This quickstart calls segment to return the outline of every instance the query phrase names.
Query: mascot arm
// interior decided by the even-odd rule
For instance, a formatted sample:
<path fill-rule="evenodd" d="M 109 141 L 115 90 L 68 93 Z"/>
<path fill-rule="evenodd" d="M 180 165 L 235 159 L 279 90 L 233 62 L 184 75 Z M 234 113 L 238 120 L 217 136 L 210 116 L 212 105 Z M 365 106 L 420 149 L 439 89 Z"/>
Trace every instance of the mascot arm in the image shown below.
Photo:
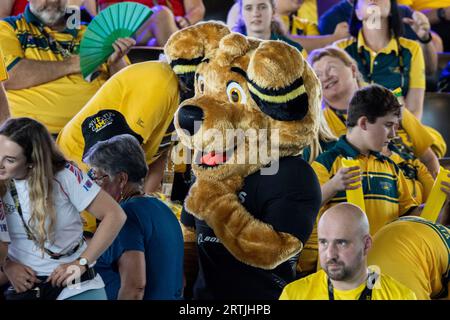
<path fill-rule="evenodd" d="M 186 210 L 190 212 L 198 218 L 204 220 L 212 229 L 221 242 L 236 259 L 246 264 L 264 269 L 273 269 L 302 250 L 303 244 L 299 239 L 292 235 L 282 232 L 278 232 L 270 225 L 254 218 L 241 204 L 235 191 L 229 189 L 221 182 L 210 180 L 197 180 L 192 187 L 186 200 Z"/>

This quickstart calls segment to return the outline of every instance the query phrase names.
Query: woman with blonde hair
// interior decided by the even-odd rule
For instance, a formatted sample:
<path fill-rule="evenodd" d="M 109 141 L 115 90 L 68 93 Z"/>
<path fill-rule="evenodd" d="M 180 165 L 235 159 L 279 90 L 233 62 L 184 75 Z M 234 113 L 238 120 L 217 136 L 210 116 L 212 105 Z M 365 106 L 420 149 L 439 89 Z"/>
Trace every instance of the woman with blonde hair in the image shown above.
<path fill-rule="evenodd" d="M 125 222 L 126 216 L 117 203 L 80 170 L 73 164 L 68 162 L 56 147 L 48 131 L 40 122 L 27 118 L 13 118 L 7 120 L 0 128 L 0 195 L 5 208 L 10 240 L 7 259 L 3 265 L 0 276 L 4 274 L 12 285 L 5 293 L 6 298 L 12 300 L 37 299 L 106 299 L 104 285 L 100 276 L 91 268 L 97 259 L 112 242 Z M 97 231 L 88 245 L 83 238 L 82 222 L 79 213 L 85 209 L 95 215 L 101 222 Z M 78 285 L 71 286 L 74 280 Z"/>

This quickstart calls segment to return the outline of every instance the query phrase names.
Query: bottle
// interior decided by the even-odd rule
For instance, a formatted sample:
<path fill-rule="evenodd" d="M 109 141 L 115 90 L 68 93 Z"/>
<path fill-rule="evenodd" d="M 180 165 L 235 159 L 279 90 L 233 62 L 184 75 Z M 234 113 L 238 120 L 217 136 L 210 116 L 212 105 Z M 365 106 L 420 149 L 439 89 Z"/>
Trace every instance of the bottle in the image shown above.
<path fill-rule="evenodd" d="M 362 181 L 359 188 L 352 190 L 346 190 L 346 192 L 347 202 L 351 203 L 359 207 L 364 212 L 365 212 L 365 208 L 364 197 L 362 186 Z M 341 162 L 343 167 L 346 168 L 355 166 L 359 166 L 360 168 L 360 164 L 359 160 L 355 160 L 350 158 L 347 159 L 343 158 Z"/>

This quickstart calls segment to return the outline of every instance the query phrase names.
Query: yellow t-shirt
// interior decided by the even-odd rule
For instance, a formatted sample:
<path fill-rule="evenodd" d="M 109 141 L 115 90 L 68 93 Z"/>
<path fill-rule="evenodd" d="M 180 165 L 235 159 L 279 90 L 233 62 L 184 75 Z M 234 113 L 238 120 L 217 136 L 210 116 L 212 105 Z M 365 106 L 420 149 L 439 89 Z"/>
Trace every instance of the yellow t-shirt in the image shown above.
<path fill-rule="evenodd" d="M 388 224 L 380 229 L 374 237 L 372 247 L 368 255 L 368 261 L 370 265 L 376 265 L 386 274 L 391 276 L 414 291 L 418 299 L 428 299 L 438 297 L 441 292 L 444 288 L 441 280 L 443 275 L 449 272 L 449 262 L 450 248 L 448 244 L 450 237 L 449 229 L 439 225 L 427 221 L 418 217 L 405 217 Z"/>
<path fill-rule="evenodd" d="M 327 276 L 324 270 L 320 270 L 314 274 L 288 284 L 284 289 L 279 299 L 282 300 L 329 300 L 327 281 Z M 372 291 L 372 300 L 415 300 L 417 299 L 413 291 L 409 289 L 389 276 L 382 273 L 380 276 L 378 281 Z M 358 300 L 366 285 L 364 281 L 361 285 L 354 289 L 350 290 L 337 290 L 335 287 L 333 291 L 335 300 Z"/>
<path fill-rule="evenodd" d="M 434 9 L 441 8 L 450 7 L 450 0 L 399 0 L 397 4 L 410 6 L 412 9 L 417 10 Z"/>
<path fill-rule="evenodd" d="M 11 116 L 16 117 L 30 117 L 43 123 L 51 133 L 55 134 L 59 132 L 68 121 L 79 111 L 98 90 L 110 75 L 104 64 L 100 69 L 97 77 L 91 83 L 84 80 L 81 74 L 76 74 L 62 77 L 53 81 L 29 88 L 17 90 L 7 90 L 7 97 L 9 101 Z M 7 18 L 0 22 L 0 48 L 3 52 L 7 69 L 11 70 L 22 59 L 45 61 L 60 61 L 64 60 L 61 47 L 72 54 L 78 53 L 80 42 L 87 27 L 83 26 L 78 30 L 74 29 L 57 32 L 43 26 L 27 7 L 23 15 Z M 60 44 L 60 47 L 48 40 L 46 33 Z"/>
<path fill-rule="evenodd" d="M 117 134 L 128 133 L 134 135 L 141 143 L 145 153 L 147 163 L 150 164 L 156 160 L 171 144 L 172 120 L 179 103 L 178 82 L 177 77 L 168 64 L 155 61 L 151 61 L 132 65 L 122 70 L 109 79 L 93 98 L 83 108 L 63 129 L 57 139 L 57 144 L 67 158 L 77 163 L 82 169 L 86 169 L 86 165 L 82 161 L 82 157 L 95 142 L 107 139 Z"/>
<path fill-rule="evenodd" d="M 296 16 L 302 19 L 308 20 L 309 21 L 317 25 L 318 23 L 318 15 L 317 0 L 303 0 L 303 2 L 301 6 L 298 10 Z"/>
<path fill-rule="evenodd" d="M 8 79 L 8 74 L 5 66 L 4 59 L 1 49 L 0 50 L 0 82 L 4 81 Z"/>

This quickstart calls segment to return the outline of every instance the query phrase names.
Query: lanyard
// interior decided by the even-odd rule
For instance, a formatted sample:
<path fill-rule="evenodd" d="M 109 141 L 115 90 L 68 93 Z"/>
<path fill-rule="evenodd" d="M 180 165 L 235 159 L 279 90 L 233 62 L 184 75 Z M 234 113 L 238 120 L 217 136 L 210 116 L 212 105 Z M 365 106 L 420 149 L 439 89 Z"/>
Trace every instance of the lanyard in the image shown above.
<path fill-rule="evenodd" d="M 38 242 L 34 236 L 28 225 L 25 221 L 23 217 L 23 213 L 21 207 L 14 181 L 11 179 L 10 186 L 10 192 L 14 202 L 17 211 L 20 217 L 26 232 L 28 240 L 31 240 L 36 243 Z M 77 251 L 83 244 L 84 240 L 82 236 L 79 242 L 73 249 L 68 252 L 64 254 L 59 254 L 55 253 L 48 249 L 44 247 L 43 250 L 46 253 L 53 259 L 57 260 L 62 257 L 71 255 Z"/>
<path fill-rule="evenodd" d="M 41 26 L 38 26 L 39 31 L 42 33 L 47 40 L 49 44 L 49 48 L 52 43 L 56 44 L 55 45 L 57 50 L 63 57 L 65 59 L 69 58 L 71 56 L 75 46 L 75 37 L 72 37 L 72 39 L 68 49 L 63 48 L 63 46 L 45 30 L 45 28 Z"/>
<path fill-rule="evenodd" d="M 377 273 L 371 272 L 368 276 L 365 287 L 358 299 L 359 301 L 366 300 L 372 300 L 372 288 L 378 277 Z M 328 294 L 329 300 L 335 300 L 334 297 L 334 288 L 331 281 L 329 277 L 327 277 L 328 290 Z M 369 280 L 371 282 L 369 288 L 368 284 Z"/>

